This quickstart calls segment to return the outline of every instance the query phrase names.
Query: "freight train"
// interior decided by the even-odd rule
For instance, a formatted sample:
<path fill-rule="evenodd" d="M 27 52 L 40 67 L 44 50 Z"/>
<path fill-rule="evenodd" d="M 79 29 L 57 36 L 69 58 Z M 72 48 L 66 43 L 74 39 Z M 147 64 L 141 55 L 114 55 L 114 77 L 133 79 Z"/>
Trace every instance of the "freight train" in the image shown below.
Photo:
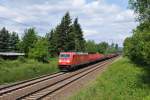
<path fill-rule="evenodd" d="M 90 53 L 74 52 L 61 52 L 59 56 L 59 61 L 58 66 L 60 70 L 64 71 L 68 71 L 79 68 L 81 65 L 85 65 L 98 62 L 104 60 L 112 58 L 118 55 L 116 54 L 111 54 L 105 55 L 97 53 Z"/>

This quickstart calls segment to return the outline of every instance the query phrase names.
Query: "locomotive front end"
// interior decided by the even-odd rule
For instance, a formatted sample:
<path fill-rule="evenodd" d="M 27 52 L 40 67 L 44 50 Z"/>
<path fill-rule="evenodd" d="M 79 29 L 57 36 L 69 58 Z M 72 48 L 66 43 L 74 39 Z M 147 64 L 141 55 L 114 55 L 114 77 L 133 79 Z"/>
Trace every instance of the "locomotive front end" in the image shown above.
<path fill-rule="evenodd" d="M 59 59 L 59 69 L 64 70 L 70 69 L 70 68 L 72 64 L 72 53 L 66 52 L 62 52 L 61 54 L 60 52 Z"/>

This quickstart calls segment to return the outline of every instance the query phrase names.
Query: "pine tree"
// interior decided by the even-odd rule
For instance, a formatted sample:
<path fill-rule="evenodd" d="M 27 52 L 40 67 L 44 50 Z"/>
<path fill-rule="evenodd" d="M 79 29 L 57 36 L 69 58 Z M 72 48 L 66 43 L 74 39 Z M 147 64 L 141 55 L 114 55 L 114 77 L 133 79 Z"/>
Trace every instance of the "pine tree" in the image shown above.
<path fill-rule="evenodd" d="M 29 50 L 31 47 L 32 49 L 37 40 L 37 33 L 36 33 L 34 28 L 30 28 L 26 30 L 25 29 L 24 37 L 23 35 L 22 42 L 22 48 L 26 55 L 28 55 Z"/>
<path fill-rule="evenodd" d="M 68 11 L 62 19 L 61 22 L 56 28 L 53 35 L 55 36 L 52 36 L 52 40 L 54 40 L 56 44 L 55 45 L 57 49 L 57 53 L 61 52 L 62 51 L 68 51 L 69 49 L 69 45 L 68 44 L 69 40 L 69 36 L 71 24 L 71 19 L 69 13 Z"/>
<path fill-rule="evenodd" d="M 119 50 L 119 48 L 118 44 L 115 44 L 115 51 L 118 52 Z"/>
<path fill-rule="evenodd" d="M 84 39 L 82 30 L 80 24 L 78 22 L 78 18 L 76 18 L 73 24 L 75 36 L 75 50 L 78 51 L 84 51 L 85 47 L 85 40 Z"/>
<path fill-rule="evenodd" d="M 60 36 L 60 41 L 57 41 L 61 44 L 59 45 L 60 47 L 61 48 L 57 47 L 61 50 L 64 51 L 68 51 L 69 49 L 69 44 L 68 46 L 69 40 L 69 36 L 71 24 L 71 20 L 69 12 L 67 12 L 63 18 L 62 20 L 59 29 L 60 27 L 60 34 L 58 31 L 58 36 Z"/>
<path fill-rule="evenodd" d="M 46 34 L 46 38 L 48 42 L 48 46 L 49 54 L 52 56 L 56 56 L 58 51 L 58 46 L 56 36 L 57 38 L 56 34 L 57 35 L 53 29 L 52 28 L 51 32 L 50 32 Z"/>
<path fill-rule="evenodd" d="M 9 50 L 10 48 L 10 51 L 18 51 L 19 50 L 18 46 L 19 42 L 19 37 L 17 33 L 15 32 L 13 32 L 10 36 L 10 42 L 9 40 L 10 44 L 9 42 L 10 46 Z"/>
<path fill-rule="evenodd" d="M 68 11 L 63 17 L 60 24 L 58 25 L 57 26 L 57 27 L 45 36 L 48 38 L 49 44 L 49 49 L 51 53 L 52 54 L 57 55 L 55 54 L 59 54 L 59 52 L 64 51 L 84 51 L 85 47 L 85 41 L 83 37 L 83 33 L 81 28 L 78 22 L 78 21 L 77 17 L 72 25 L 72 23 L 69 13 Z"/>
<path fill-rule="evenodd" d="M 10 47 L 9 43 L 10 35 L 8 31 L 8 29 L 7 31 L 5 27 L 3 27 L 1 31 L 0 29 L 0 52 L 8 52 L 9 50 L 9 45 Z"/>
<path fill-rule="evenodd" d="M 68 51 L 75 51 L 75 31 L 74 33 L 75 29 L 73 25 L 71 25 L 70 29 L 70 33 L 68 35 Z"/>

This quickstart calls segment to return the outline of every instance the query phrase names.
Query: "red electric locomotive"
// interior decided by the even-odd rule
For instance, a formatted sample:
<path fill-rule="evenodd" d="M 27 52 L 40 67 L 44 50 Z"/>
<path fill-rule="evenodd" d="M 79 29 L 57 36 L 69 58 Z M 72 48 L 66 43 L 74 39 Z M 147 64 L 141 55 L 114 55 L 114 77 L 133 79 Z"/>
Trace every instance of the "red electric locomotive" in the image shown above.
<path fill-rule="evenodd" d="M 68 70 L 78 67 L 80 65 L 82 65 L 98 61 L 106 58 L 103 54 L 93 53 L 88 53 L 74 52 L 61 52 L 59 56 L 59 69 L 64 70 Z"/>

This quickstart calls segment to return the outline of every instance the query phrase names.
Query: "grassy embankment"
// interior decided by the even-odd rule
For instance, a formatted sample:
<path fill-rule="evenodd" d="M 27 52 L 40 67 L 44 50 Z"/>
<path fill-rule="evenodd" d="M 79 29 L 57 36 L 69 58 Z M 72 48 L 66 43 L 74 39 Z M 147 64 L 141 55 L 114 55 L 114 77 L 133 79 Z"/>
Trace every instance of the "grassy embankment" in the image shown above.
<path fill-rule="evenodd" d="M 81 90 L 80 92 L 76 94 L 68 100 L 72 99 L 70 100 L 150 100 L 150 67 L 146 66 L 140 66 L 136 65 L 131 62 L 126 58 L 123 58 L 118 61 L 114 63 L 101 75 L 93 82 L 86 88 Z"/>
<path fill-rule="evenodd" d="M 33 78 L 44 74 L 48 74 L 51 73 L 56 72 L 58 71 L 57 64 L 57 58 L 52 58 L 54 59 L 50 59 L 50 63 L 44 63 L 33 60 L 26 59 L 12 60 L 14 61 L 6 60 L 2 60 L 1 58 L 0 63 L 0 85 L 2 84 L 14 82 L 23 80 Z"/>

